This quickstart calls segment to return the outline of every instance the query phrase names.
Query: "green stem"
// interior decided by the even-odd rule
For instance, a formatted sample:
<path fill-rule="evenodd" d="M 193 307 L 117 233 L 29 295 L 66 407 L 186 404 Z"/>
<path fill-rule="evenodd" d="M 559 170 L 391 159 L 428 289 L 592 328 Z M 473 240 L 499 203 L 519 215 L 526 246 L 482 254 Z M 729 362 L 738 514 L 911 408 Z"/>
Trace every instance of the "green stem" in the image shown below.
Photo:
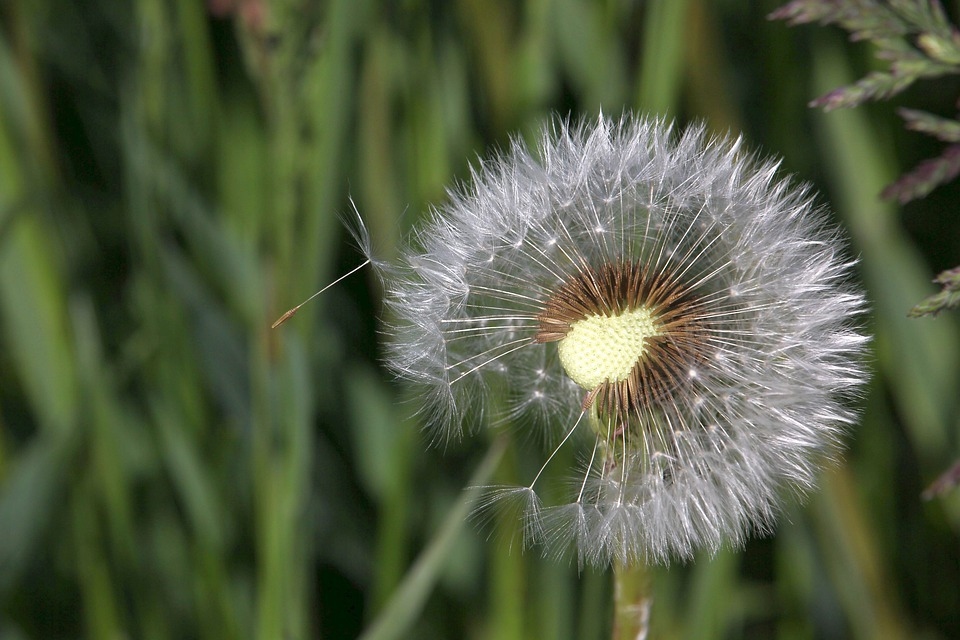
<path fill-rule="evenodd" d="M 644 640 L 648 637 L 650 613 L 653 599 L 651 580 L 646 566 L 642 564 L 630 566 L 616 563 L 614 567 L 614 620 L 612 636 L 613 640 Z"/>

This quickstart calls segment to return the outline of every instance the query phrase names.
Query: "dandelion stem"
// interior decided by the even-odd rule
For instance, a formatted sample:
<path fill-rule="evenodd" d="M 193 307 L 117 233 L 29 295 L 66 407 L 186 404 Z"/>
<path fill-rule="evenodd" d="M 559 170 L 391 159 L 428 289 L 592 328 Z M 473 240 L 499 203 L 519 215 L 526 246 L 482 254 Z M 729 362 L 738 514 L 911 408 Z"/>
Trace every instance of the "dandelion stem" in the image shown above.
<path fill-rule="evenodd" d="M 614 615 L 612 640 L 646 640 L 649 635 L 649 623 L 652 600 L 652 583 L 646 566 L 641 563 L 630 565 L 616 561 L 614 568 Z"/>

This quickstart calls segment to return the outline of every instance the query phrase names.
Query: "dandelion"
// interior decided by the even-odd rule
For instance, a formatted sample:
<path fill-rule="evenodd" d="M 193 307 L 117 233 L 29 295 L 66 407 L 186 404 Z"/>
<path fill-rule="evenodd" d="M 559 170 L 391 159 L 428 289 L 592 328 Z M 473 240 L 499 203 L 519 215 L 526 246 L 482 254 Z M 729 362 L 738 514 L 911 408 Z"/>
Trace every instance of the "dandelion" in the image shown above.
<path fill-rule="evenodd" d="M 509 152 L 475 170 L 471 183 L 417 230 L 395 264 L 378 263 L 391 313 L 388 362 L 397 375 L 415 385 L 429 424 L 439 439 L 458 437 L 472 415 L 538 432 L 554 446 L 544 469 L 563 445 L 580 449 L 566 500 L 548 505 L 541 500 L 541 470 L 526 486 L 492 488 L 487 503 L 516 502 L 522 507 L 526 540 L 555 555 L 573 547 L 581 562 L 602 565 L 689 559 L 696 550 L 740 545 L 750 533 L 770 530 L 784 493 L 803 494 L 812 488 L 819 468 L 837 452 L 843 432 L 856 416 L 848 405 L 866 382 L 862 358 L 866 340 L 855 324 L 865 299 L 850 281 L 852 261 L 844 257 L 843 239 L 805 189 L 777 178 L 777 163 L 758 161 L 743 151 L 740 139 L 709 138 L 701 126 L 679 133 L 663 122 L 628 118 L 578 125 L 559 123 L 543 135 L 535 153 L 515 142 Z"/>

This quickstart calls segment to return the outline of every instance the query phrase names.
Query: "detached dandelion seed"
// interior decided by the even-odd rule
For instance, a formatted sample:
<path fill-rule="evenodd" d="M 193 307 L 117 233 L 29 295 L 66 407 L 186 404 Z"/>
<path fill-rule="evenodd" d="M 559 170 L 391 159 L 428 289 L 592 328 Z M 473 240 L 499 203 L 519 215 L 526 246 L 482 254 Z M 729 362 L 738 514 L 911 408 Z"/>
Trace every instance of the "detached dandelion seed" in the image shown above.
<path fill-rule="evenodd" d="M 532 153 L 516 142 L 508 153 L 475 171 L 472 182 L 417 231 L 396 264 L 378 263 L 391 311 L 388 364 L 417 388 L 429 423 L 439 439 L 458 437 L 469 414 L 506 407 L 492 418 L 541 432 L 554 446 L 579 446 L 580 466 L 568 471 L 575 479 L 565 503 L 542 504 L 539 471 L 527 486 L 491 488 L 488 503 L 516 500 L 521 506 L 527 543 L 541 543 L 550 555 L 574 549 L 581 563 L 600 565 L 689 559 L 697 550 L 741 545 L 747 535 L 771 529 L 783 493 L 802 494 L 811 489 L 820 466 L 838 451 L 845 427 L 856 418 L 849 405 L 866 381 L 862 357 L 867 340 L 855 322 L 865 305 L 863 295 L 850 281 L 851 261 L 843 257 L 843 239 L 804 187 L 776 178 L 777 163 L 758 161 L 743 151 L 740 139 L 709 138 L 700 126 L 679 134 L 663 122 L 628 118 L 581 125 L 555 124 Z M 553 450 L 543 464 L 556 464 Z M 488 402 L 494 393 L 507 400 Z"/>

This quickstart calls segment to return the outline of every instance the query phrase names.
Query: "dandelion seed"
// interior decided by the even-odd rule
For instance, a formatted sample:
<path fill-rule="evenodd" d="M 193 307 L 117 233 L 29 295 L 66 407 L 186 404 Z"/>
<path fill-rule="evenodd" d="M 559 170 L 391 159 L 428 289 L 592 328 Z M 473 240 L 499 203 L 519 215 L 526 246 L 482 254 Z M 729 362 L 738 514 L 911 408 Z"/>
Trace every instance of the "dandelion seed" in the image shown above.
<path fill-rule="evenodd" d="M 457 438 L 473 410 L 504 407 L 494 418 L 543 433 L 556 446 L 543 465 L 557 464 L 556 447 L 580 447 L 567 501 L 542 504 L 542 468 L 527 486 L 492 488 L 488 503 L 520 505 L 527 542 L 543 542 L 545 553 L 560 555 L 572 547 L 580 561 L 596 565 L 689 559 L 698 549 L 714 550 L 771 530 L 783 493 L 806 493 L 855 415 L 849 404 L 866 382 L 862 354 L 867 340 L 855 324 L 865 299 L 849 280 L 852 262 L 842 259 L 843 239 L 805 189 L 776 179 L 776 162 L 758 162 L 743 151 L 739 139 L 709 139 L 701 126 L 679 134 L 661 122 L 628 118 L 577 126 L 558 124 L 533 154 L 517 142 L 507 154 L 477 170 L 469 186 L 418 230 L 396 264 L 378 263 L 393 319 L 389 331 L 389 366 L 418 389 L 427 419 L 439 439 Z"/>

